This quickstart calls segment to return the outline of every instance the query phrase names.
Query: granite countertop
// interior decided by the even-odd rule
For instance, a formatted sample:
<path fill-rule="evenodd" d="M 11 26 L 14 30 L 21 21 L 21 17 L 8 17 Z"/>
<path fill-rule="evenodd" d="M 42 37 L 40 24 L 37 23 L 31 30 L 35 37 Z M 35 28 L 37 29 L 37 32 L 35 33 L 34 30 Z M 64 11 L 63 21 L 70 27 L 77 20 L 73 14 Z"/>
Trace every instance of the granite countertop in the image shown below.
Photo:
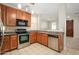
<path fill-rule="evenodd" d="M 4 35 L 11 35 L 16 34 L 16 32 L 4 32 Z M 1 33 L 1 35 L 2 35 L 2 34 Z"/>
<path fill-rule="evenodd" d="M 60 33 L 64 34 L 64 32 L 63 31 L 55 30 L 26 30 L 29 32 L 37 32 L 44 33 L 52 35 L 58 35 L 58 33 Z"/>

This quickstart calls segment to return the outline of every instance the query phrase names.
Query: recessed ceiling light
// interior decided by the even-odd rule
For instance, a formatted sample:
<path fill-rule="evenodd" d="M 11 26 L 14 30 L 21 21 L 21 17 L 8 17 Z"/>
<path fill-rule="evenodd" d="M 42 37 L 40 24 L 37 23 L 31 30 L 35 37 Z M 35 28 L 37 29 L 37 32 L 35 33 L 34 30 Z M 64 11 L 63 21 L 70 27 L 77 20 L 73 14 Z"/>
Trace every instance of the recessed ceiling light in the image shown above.
<path fill-rule="evenodd" d="M 18 4 L 18 8 L 21 9 L 21 4 Z"/>

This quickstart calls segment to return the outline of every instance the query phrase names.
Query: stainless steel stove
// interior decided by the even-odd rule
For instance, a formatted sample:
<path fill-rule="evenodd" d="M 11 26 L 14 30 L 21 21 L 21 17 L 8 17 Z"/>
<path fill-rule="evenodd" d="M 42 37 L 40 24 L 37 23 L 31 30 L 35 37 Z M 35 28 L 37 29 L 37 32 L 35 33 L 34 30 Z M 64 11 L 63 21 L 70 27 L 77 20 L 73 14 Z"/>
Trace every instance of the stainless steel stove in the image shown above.
<path fill-rule="evenodd" d="M 29 45 L 30 45 L 29 42 L 29 32 L 26 31 L 26 29 L 16 29 L 16 33 L 18 34 L 18 49 L 25 47 Z"/>

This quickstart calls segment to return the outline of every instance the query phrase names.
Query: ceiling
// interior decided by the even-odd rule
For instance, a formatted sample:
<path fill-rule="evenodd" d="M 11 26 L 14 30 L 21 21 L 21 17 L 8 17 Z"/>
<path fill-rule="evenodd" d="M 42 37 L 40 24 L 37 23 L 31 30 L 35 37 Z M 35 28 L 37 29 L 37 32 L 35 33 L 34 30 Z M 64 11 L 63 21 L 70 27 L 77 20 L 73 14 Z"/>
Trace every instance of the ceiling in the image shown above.
<path fill-rule="evenodd" d="M 48 18 L 54 18 L 55 19 L 56 18 L 57 20 L 58 15 L 58 11 L 59 5 L 62 3 L 36 3 L 33 5 L 29 5 L 29 3 L 20 3 L 22 4 L 22 8 L 24 11 L 27 7 L 28 8 L 28 12 L 31 12 L 33 10 L 35 15 L 36 14 L 37 14 L 41 16 L 41 18 L 45 19 L 45 18 L 49 20 Z M 70 15 L 74 15 L 79 16 L 79 3 L 65 3 L 66 7 L 67 16 Z M 6 3 L 6 4 L 17 8 L 17 3 Z"/>

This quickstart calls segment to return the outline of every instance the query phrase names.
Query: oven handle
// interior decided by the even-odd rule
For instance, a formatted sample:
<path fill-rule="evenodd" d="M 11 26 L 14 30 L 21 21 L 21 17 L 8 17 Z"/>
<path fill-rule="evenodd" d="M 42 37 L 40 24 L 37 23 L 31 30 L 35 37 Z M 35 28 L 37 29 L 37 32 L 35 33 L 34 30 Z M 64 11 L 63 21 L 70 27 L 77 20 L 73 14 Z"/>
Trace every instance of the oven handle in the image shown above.
<path fill-rule="evenodd" d="M 20 35 L 27 35 L 27 34 L 18 34 L 19 37 Z M 28 35 L 29 35 L 29 34 Z"/>

